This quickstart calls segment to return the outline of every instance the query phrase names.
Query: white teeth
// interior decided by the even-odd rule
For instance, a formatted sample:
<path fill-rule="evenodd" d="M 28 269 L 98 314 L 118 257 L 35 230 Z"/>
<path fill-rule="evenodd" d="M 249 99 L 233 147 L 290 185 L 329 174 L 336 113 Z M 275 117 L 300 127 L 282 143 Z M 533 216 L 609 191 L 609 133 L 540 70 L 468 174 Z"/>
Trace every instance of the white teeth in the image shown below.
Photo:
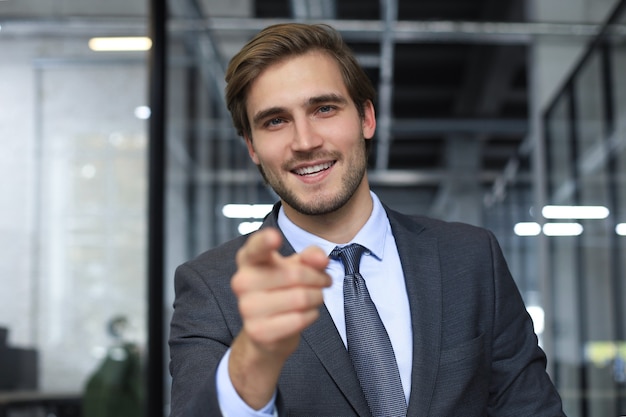
<path fill-rule="evenodd" d="M 296 170 L 294 172 L 299 175 L 307 175 L 319 172 L 327 169 L 331 167 L 332 166 L 332 162 L 326 162 L 328 163 L 320 164 L 308 167 L 304 167 Z"/>

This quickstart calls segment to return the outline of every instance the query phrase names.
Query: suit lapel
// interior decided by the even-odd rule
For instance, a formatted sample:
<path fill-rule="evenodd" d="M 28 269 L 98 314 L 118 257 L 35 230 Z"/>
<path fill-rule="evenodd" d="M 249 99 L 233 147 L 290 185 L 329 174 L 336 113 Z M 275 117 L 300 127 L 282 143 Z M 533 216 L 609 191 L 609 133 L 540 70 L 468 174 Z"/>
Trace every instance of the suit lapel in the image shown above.
<path fill-rule="evenodd" d="M 332 319 L 326 307 L 322 306 L 320 317 L 317 321 L 302 333 L 302 338 L 306 342 L 347 399 L 355 410 L 359 416 L 370 416 L 370 412 L 364 395 L 359 383 L 353 366 L 350 358 Z"/>
<path fill-rule="evenodd" d="M 398 249 L 405 277 L 411 313 L 413 336 L 413 363 L 411 392 L 407 415 L 428 415 L 436 381 L 441 345 L 442 298 L 441 273 L 439 266 L 440 260 L 435 237 L 418 236 L 422 231 L 422 227 L 405 216 L 386 208 Z"/>
<path fill-rule="evenodd" d="M 320 317 L 310 326 L 302 332 L 302 339 L 310 348 L 317 357 L 322 365 L 333 379 L 346 398 L 359 416 L 367 417 L 371 415 L 364 395 L 357 378 L 350 358 L 327 308 L 323 305 L 320 310 Z M 263 227 L 274 227 L 278 229 L 277 216 L 279 205 L 278 203 L 264 222 Z M 279 251 L 283 256 L 288 256 L 296 252 L 284 236 L 283 244 Z"/>

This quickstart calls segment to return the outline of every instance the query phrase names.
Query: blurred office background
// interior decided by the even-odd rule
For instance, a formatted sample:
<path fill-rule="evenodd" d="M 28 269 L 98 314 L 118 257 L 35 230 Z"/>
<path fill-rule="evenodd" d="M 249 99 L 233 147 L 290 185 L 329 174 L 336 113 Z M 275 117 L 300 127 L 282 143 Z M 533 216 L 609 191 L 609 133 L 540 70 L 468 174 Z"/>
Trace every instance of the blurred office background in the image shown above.
<path fill-rule="evenodd" d="M 173 270 L 178 264 L 217 244 L 257 227 L 267 205 L 277 200 L 263 184 L 233 128 L 222 98 L 224 68 L 231 55 L 260 28 L 279 21 L 325 21 L 339 28 L 378 88 L 378 129 L 369 174 L 374 189 L 388 205 L 404 212 L 467 222 L 490 228 L 498 237 L 549 358 L 549 370 L 562 395 L 569 417 L 610 417 L 626 415 L 626 55 L 626 4 L 615 0 L 235 0 L 87 0 L 0 0 L 0 407 L 0 416 L 88 416 L 83 398 L 96 405 L 105 396 L 95 389 L 112 366 L 117 379 L 108 384 L 143 405 L 143 414 L 151 417 L 168 414 L 167 332 L 173 297 Z M 152 37 L 109 47 L 93 38 Z"/>

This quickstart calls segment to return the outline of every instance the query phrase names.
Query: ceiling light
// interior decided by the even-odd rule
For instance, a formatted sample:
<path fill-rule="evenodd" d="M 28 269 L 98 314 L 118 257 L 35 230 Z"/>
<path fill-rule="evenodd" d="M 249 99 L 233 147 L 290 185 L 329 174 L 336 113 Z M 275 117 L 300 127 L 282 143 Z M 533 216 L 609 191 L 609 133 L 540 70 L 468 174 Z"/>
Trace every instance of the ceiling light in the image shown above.
<path fill-rule="evenodd" d="M 252 218 L 261 219 L 265 217 L 272 209 L 273 205 L 271 204 L 228 204 L 223 207 L 222 212 L 225 217 L 230 218 Z"/>
<path fill-rule="evenodd" d="M 626 236 L 626 223 L 620 223 L 616 225 L 615 230 L 618 235 L 622 236 Z"/>
<path fill-rule="evenodd" d="M 548 236 L 577 236 L 581 235 L 584 229 L 582 225 L 578 223 L 546 223 L 543 227 L 543 233 Z"/>
<path fill-rule="evenodd" d="M 91 50 L 100 52 L 103 51 L 146 51 L 151 49 L 152 43 L 151 39 L 147 37 L 99 37 L 90 39 L 88 44 Z"/>
<path fill-rule="evenodd" d="M 541 232 L 541 224 L 534 222 L 521 222 L 514 225 L 514 233 L 518 236 L 538 236 Z"/>
<path fill-rule="evenodd" d="M 604 219 L 608 217 L 610 212 L 609 209 L 603 206 L 566 206 L 548 205 L 542 208 L 542 216 L 547 219 Z"/>
<path fill-rule="evenodd" d="M 243 222 L 239 224 L 238 228 L 238 232 L 242 235 L 244 235 L 255 231 L 259 229 L 262 224 L 262 222 Z"/>
<path fill-rule="evenodd" d="M 149 119 L 151 115 L 151 111 L 150 107 L 146 106 L 139 106 L 135 108 L 134 113 L 135 117 L 142 120 L 145 120 Z"/>

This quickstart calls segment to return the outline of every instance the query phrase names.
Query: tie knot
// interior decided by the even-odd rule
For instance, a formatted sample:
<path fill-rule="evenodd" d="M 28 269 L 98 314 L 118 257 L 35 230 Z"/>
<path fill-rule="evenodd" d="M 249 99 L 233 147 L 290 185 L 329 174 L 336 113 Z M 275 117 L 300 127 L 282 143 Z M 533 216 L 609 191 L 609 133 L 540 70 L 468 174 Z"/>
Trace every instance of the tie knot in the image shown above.
<path fill-rule="evenodd" d="M 345 273 L 347 275 L 351 275 L 359 272 L 359 268 L 360 260 L 362 255 L 366 250 L 366 248 L 358 244 L 352 244 L 342 247 L 335 247 L 331 253 L 330 257 L 341 260 L 344 265 Z"/>

